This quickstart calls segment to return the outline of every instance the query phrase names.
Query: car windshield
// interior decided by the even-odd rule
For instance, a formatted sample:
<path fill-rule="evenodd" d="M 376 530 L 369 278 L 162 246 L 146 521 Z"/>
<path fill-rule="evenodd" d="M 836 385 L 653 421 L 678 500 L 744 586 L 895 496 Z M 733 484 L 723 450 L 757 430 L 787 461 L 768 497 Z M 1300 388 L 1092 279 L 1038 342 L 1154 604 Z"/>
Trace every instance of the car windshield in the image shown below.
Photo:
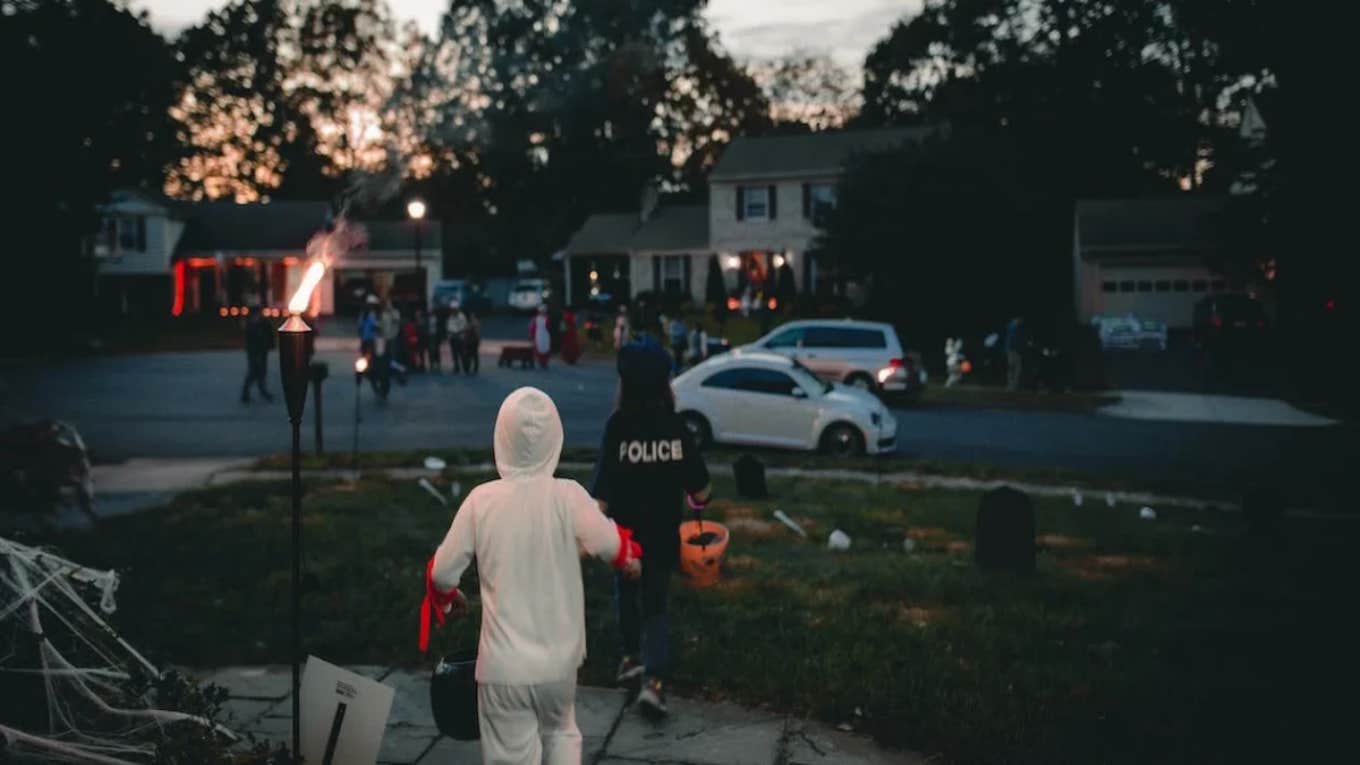
<path fill-rule="evenodd" d="M 792 374 L 795 379 L 801 386 L 810 391 L 819 391 L 823 394 L 829 393 L 834 389 L 834 385 L 830 382 L 824 381 L 816 377 L 807 367 L 795 360 L 792 363 Z"/>

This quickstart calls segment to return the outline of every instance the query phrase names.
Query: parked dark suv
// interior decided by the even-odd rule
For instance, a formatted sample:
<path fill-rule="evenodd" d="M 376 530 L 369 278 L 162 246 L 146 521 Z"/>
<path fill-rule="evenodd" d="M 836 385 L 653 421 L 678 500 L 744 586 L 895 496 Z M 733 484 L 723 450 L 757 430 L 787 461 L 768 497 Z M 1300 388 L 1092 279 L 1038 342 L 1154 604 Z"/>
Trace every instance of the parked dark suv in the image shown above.
<path fill-rule="evenodd" d="M 1233 293 L 1222 293 L 1207 296 L 1196 303 L 1193 322 L 1194 338 L 1197 347 L 1211 354 L 1255 350 L 1261 345 L 1268 328 L 1268 323 L 1264 309 L 1260 302 L 1245 294 Z"/>

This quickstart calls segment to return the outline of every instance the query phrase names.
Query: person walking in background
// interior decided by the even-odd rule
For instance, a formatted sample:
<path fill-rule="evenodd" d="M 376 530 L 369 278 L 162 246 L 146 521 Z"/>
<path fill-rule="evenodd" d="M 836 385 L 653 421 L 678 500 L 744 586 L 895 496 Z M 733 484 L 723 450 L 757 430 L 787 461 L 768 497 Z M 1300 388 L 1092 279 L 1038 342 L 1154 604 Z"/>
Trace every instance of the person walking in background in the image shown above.
<path fill-rule="evenodd" d="M 622 349 L 631 339 L 631 333 L 628 310 L 626 305 L 620 305 L 613 328 L 613 337 L 614 349 L 616 353 Z"/>
<path fill-rule="evenodd" d="M 689 342 L 690 364 L 692 366 L 700 364 L 707 358 L 708 342 L 708 336 L 702 322 L 696 322 L 690 334 Z"/>
<path fill-rule="evenodd" d="M 467 326 L 467 319 L 458 302 L 452 302 L 450 306 L 450 312 L 445 324 L 445 330 L 447 335 L 451 359 L 451 372 L 455 374 L 462 372 L 465 359 L 464 345 Z"/>
<path fill-rule="evenodd" d="M 245 347 L 247 358 L 247 373 L 241 390 L 241 403 L 250 403 L 250 387 L 252 383 L 256 385 L 262 397 L 268 402 L 274 399 L 265 386 L 268 353 L 274 344 L 274 330 L 264 318 L 261 308 L 258 303 L 250 313 L 245 323 Z"/>
<path fill-rule="evenodd" d="M 404 361 L 412 368 L 419 371 L 424 369 L 423 352 L 424 344 L 420 336 L 422 322 L 418 312 L 407 317 L 403 322 L 401 336 Z"/>
<path fill-rule="evenodd" d="M 581 357 L 581 350 L 574 313 L 569 309 L 564 309 L 562 315 L 561 344 L 561 358 L 567 364 L 572 365 Z"/>
<path fill-rule="evenodd" d="M 429 369 L 437 371 L 441 368 L 442 347 L 445 339 L 444 318 L 438 311 L 432 310 L 426 314 L 426 338 L 428 350 Z"/>
<path fill-rule="evenodd" d="M 1005 336 L 1005 347 L 1007 362 L 1007 389 L 1011 391 L 1018 390 L 1023 381 L 1023 373 L 1024 355 L 1028 341 L 1023 315 L 1017 315 L 1007 325 Z"/>
<path fill-rule="evenodd" d="M 540 304 L 537 315 L 531 321 L 529 327 L 529 337 L 534 349 L 535 358 L 541 369 L 547 371 L 551 345 L 550 321 L 548 315 L 548 307 Z"/>
<path fill-rule="evenodd" d="M 688 346 L 689 333 L 688 328 L 682 318 L 677 315 L 670 323 L 667 329 L 669 335 L 670 347 L 673 357 L 673 371 L 678 372 L 684 368 L 685 357 Z"/>
<path fill-rule="evenodd" d="M 371 294 L 366 297 L 365 307 L 360 316 L 357 329 L 360 342 L 360 354 L 368 358 L 371 363 L 378 353 L 378 339 L 380 335 L 380 328 L 377 313 L 379 305 L 378 297 Z"/>
<path fill-rule="evenodd" d="M 622 656 L 616 677 L 620 684 L 643 680 L 637 702 L 644 711 L 654 714 L 667 713 L 662 682 L 667 678 L 669 651 L 668 599 L 671 574 L 679 560 L 679 528 L 684 498 L 696 513 L 701 512 L 710 496 L 709 472 L 682 419 L 677 415 L 670 383 L 670 358 L 653 339 L 645 337 L 625 345 L 618 357 L 619 386 L 616 409 L 607 421 L 591 492 L 609 517 L 634 530 L 648 557 L 639 582 L 619 576 L 614 580 Z"/>
<path fill-rule="evenodd" d="M 466 320 L 466 326 L 463 343 L 464 350 L 463 369 L 466 374 L 477 374 L 480 369 L 480 357 L 479 352 L 481 337 L 481 326 L 479 317 L 473 312 L 469 311 L 465 314 Z"/>

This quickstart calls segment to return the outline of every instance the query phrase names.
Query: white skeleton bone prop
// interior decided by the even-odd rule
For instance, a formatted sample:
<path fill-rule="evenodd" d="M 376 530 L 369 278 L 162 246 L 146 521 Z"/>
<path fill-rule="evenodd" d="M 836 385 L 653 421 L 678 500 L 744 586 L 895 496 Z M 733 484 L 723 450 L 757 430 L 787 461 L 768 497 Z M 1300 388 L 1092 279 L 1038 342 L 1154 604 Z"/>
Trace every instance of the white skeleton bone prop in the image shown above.
<path fill-rule="evenodd" d="M 115 683 L 136 678 L 159 679 L 160 671 L 114 631 L 76 588 L 90 588 L 99 593 L 99 610 L 110 615 L 116 608 L 117 573 L 87 567 L 40 549 L 0 537 L 0 627 L 16 641 L 31 640 L 36 644 L 37 666 L 15 666 L 17 650 L 0 656 L 0 677 L 40 676 L 48 726 L 44 732 L 24 731 L 0 723 L 0 738 L 12 754 L 28 754 L 45 761 L 109 763 L 123 765 L 148 762 L 154 758 L 154 748 L 145 735 L 151 727 L 182 721 L 208 726 L 235 740 L 232 732 L 196 715 L 149 708 L 124 708 L 128 691 Z"/>

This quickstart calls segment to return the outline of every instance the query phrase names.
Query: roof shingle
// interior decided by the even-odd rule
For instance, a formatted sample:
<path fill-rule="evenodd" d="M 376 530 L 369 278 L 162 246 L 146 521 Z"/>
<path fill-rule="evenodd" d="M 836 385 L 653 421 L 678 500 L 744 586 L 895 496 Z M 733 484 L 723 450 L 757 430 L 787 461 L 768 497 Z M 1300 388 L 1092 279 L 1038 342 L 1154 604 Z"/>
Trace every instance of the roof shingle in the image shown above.
<path fill-rule="evenodd" d="M 708 209 L 705 205 L 660 206 L 646 222 L 640 221 L 638 215 L 633 213 L 610 213 L 591 215 L 571 238 L 566 247 L 567 254 L 599 254 L 641 251 L 679 251 L 706 250 L 709 246 Z"/>
<path fill-rule="evenodd" d="M 1134 199 L 1081 200 L 1077 202 L 1076 211 L 1080 245 L 1083 251 L 1117 252 L 1186 251 L 1205 251 L 1217 248 L 1222 241 L 1221 226 L 1228 199 L 1222 196 L 1187 195 Z"/>
<path fill-rule="evenodd" d="M 910 141 L 919 141 L 937 133 L 939 127 L 919 127 L 845 131 L 827 131 L 804 134 L 755 137 L 739 136 L 730 143 L 710 173 L 709 181 L 728 181 L 745 179 L 829 175 L 840 174 L 846 161 L 852 156 L 859 153 L 890 151 Z"/>

